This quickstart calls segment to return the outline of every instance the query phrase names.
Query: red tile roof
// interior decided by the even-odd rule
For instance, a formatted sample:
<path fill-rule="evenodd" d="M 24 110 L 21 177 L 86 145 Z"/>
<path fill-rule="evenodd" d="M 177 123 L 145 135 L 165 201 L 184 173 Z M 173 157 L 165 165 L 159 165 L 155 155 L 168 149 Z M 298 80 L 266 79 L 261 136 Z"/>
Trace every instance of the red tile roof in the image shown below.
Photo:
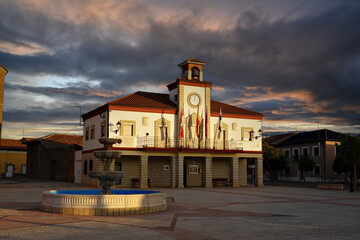
<path fill-rule="evenodd" d="M 194 58 L 190 58 L 188 59 L 183 62 L 177 65 L 180 66 L 181 66 L 187 62 L 194 62 L 198 63 L 202 65 L 204 65 L 207 63 L 200 60 Z"/>
<path fill-rule="evenodd" d="M 110 105 L 126 106 L 135 107 L 149 108 L 168 109 L 172 109 L 176 110 L 178 106 L 169 99 L 169 94 L 165 94 L 145 92 L 136 92 L 129 95 L 118 99 L 108 103 Z M 263 114 L 227 104 L 212 100 L 211 101 L 211 113 L 219 113 L 221 107 L 222 113 L 236 114 L 243 115 L 259 116 L 263 116 Z"/>
<path fill-rule="evenodd" d="M 238 107 L 223 103 L 217 101 L 211 100 L 211 113 L 220 113 L 220 108 L 222 113 L 237 114 L 244 115 L 259 116 L 263 116 L 263 114 Z"/>
<path fill-rule="evenodd" d="M 169 95 L 169 94 L 152 93 L 148 92 L 142 92 L 140 91 L 118 99 L 108 103 L 110 105 L 126 106 L 135 107 L 154 108 L 177 109 L 177 105 L 171 101 L 170 102 Z"/>
<path fill-rule="evenodd" d="M 25 152 L 27 148 L 28 147 L 19 140 L 9 139 L 0 139 L 0 149 L 7 149 L 9 150 L 13 149 L 20 150 L 25 150 Z"/>
<path fill-rule="evenodd" d="M 60 143 L 71 145 L 75 144 L 76 145 L 82 146 L 83 138 L 82 136 L 78 135 L 59 134 L 51 134 L 49 135 L 28 141 L 29 142 L 34 142 L 38 141 L 47 140 Z"/>

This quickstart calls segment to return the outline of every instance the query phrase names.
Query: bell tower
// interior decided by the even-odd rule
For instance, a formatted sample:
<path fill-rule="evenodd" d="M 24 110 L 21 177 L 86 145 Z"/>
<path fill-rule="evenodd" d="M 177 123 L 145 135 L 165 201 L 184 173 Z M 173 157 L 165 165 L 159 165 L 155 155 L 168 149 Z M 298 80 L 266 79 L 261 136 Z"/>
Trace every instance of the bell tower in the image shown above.
<path fill-rule="evenodd" d="M 186 79 L 189 80 L 200 81 L 204 81 L 203 78 L 203 66 L 207 64 L 206 63 L 202 61 L 198 60 L 194 58 L 190 58 L 185 61 L 179 64 L 178 67 L 179 67 L 183 70 L 182 71 L 181 77 Z"/>
<path fill-rule="evenodd" d="M 211 82 L 204 81 L 204 77 L 203 70 L 206 63 L 194 58 L 190 58 L 177 65 L 181 70 L 181 77 L 174 82 L 168 85 L 169 93 L 169 98 L 178 105 L 177 122 L 177 126 L 178 146 L 186 148 L 202 148 L 205 146 L 209 145 L 210 127 L 210 115 L 211 105 L 210 96 Z M 181 127 L 185 133 L 184 136 L 180 138 Z M 184 111 L 184 120 L 182 124 L 182 114 Z M 198 118 L 200 121 L 200 127 L 197 126 Z"/>
<path fill-rule="evenodd" d="M 3 107 L 4 91 L 4 78 L 8 71 L 7 69 L 0 65 L 0 138 L 1 140 L 2 124 L 2 117 Z"/>

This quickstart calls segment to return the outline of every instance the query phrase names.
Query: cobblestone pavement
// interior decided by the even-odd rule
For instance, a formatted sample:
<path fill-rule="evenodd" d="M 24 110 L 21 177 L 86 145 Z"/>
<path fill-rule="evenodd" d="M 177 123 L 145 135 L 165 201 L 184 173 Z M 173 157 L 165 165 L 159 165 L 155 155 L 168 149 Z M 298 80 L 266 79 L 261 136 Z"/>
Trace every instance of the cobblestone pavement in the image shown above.
<path fill-rule="evenodd" d="M 157 189 L 167 193 L 168 209 L 163 212 L 149 214 L 126 216 L 79 216 L 63 215 L 41 212 L 40 205 L 43 191 L 53 189 L 72 189 L 89 188 L 80 185 L 60 182 L 44 181 L 34 182 L 0 183 L 0 239 L 160 239 L 297 239 L 360 239 L 360 192 L 351 193 L 347 191 L 331 191 L 303 188 L 268 186 L 261 188 L 248 187 L 238 188 L 214 188 L 210 189 L 200 188 L 173 189 L 169 188 Z"/>

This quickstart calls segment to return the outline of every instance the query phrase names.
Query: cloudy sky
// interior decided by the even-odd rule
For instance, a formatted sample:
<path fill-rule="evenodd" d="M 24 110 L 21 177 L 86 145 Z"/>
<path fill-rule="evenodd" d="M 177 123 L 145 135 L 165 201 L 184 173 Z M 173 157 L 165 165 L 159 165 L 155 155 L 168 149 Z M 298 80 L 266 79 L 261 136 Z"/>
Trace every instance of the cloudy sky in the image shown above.
<path fill-rule="evenodd" d="M 263 129 L 266 134 L 296 130 L 303 131 L 324 128 L 342 132 L 360 133 L 360 1 L 311 0 L 297 1 L 288 0 L 278 1 L 263 0 L 181 1 L 148 0 L 144 1 L 106 0 L 99 1 L 85 0 L 23 0 L 0 0 L 0 64 L 10 71 L 5 78 L 5 89 L 2 138 L 40 137 L 50 133 L 82 134 L 79 124 L 79 105 L 83 113 L 109 101 L 140 90 L 167 93 L 166 85 L 180 77 L 180 70 L 176 65 L 188 58 L 193 57 L 207 62 L 204 75 L 205 80 L 213 82 L 212 99 L 264 113 Z"/>

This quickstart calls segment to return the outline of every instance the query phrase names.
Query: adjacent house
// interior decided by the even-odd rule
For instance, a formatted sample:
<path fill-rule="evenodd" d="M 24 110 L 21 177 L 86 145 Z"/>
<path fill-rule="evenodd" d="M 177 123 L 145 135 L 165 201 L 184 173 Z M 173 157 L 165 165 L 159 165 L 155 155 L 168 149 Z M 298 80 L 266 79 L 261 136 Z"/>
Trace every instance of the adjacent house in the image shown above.
<path fill-rule="evenodd" d="M 247 177 L 248 167 L 254 168 L 255 186 L 263 186 L 263 174 L 261 128 L 263 114 L 216 101 L 211 99 L 211 92 L 212 82 L 205 81 L 204 72 L 205 62 L 191 58 L 177 65 L 181 71 L 181 77 L 167 85 L 169 93 L 137 92 L 107 103 L 82 115 L 84 123 L 81 184 L 97 185 L 99 180 L 88 178 L 88 171 L 102 171 L 101 161 L 95 158 L 93 152 L 104 147 L 97 141 L 99 137 L 120 138 L 123 143 L 114 145 L 113 149 L 122 150 L 122 157 L 113 162 L 110 170 L 120 170 L 125 172 L 125 176 L 120 181 L 116 183 L 118 187 L 172 187 L 176 188 L 191 187 L 210 187 L 224 185 L 236 187 L 247 185 Z"/>
<path fill-rule="evenodd" d="M 331 168 L 336 156 L 336 144 L 340 144 L 340 138 L 343 134 L 325 129 L 321 130 L 318 130 L 306 132 L 296 132 L 273 136 L 265 139 L 268 143 L 282 148 L 285 152 L 287 161 L 287 165 L 283 173 L 282 178 L 283 180 L 296 181 L 303 180 L 304 178 L 303 172 L 298 169 L 298 161 L 302 155 L 308 155 L 312 157 L 315 163 L 315 168 L 311 171 L 306 173 L 306 181 L 314 181 L 314 182 L 330 180 L 338 178 L 344 178 L 344 176 L 336 174 Z"/>
<path fill-rule="evenodd" d="M 27 170 L 26 177 L 49 180 L 56 180 L 61 181 L 74 182 L 75 152 L 82 149 L 82 136 L 77 135 L 57 134 L 51 134 L 46 136 L 28 141 L 24 142 L 27 146 Z"/>
<path fill-rule="evenodd" d="M 9 139 L 0 139 L 0 178 L 8 177 L 12 177 L 16 175 L 24 175 L 26 172 L 26 156 L 27 154 L 26 145 L 19 140 Z"/>

